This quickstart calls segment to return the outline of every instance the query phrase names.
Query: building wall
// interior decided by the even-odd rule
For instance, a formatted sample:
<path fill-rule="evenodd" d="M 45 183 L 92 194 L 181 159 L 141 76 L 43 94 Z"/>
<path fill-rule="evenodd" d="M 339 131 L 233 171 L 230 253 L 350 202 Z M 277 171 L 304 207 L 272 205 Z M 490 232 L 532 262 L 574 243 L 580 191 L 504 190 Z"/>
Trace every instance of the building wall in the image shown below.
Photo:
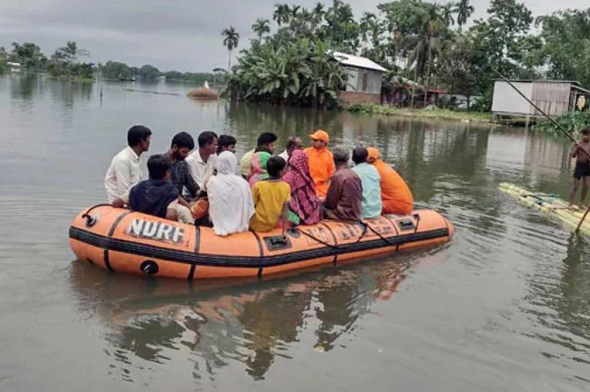
<path fill-rule="evenodd" d="M 534 82 L 514 82 L 515 87 L 519 89 L 522 93 L 539 107 L 546 113 L 551 116 L 563 115 L 569 112 L 571 103 L 571 91 L 572 87 L 571 83 L 561 83 L 536 81 Z M 542 116 L 538 111 L 523 98 L 507 83 L 503 81 L 495 81 L 492 109 L 493 113 L 522 116 Z"/>
<path fill-rule="evenodd" d="M 382 77 L 383 73 L 382 72 L 359 68 L 348 67 L 346 70 L 348 77 L 346 91 L 352 91 L 373 94 L 381 94 Z"/>
<path fill-rule="evenodd" d="M 375 94 L 358 92 L 352 91 L 339 91 L 339 102 L 341 106 L 349 106 L 361 103 L 367 103 L 380 104 L 381 98 L 381 94 Z"/>
<path fill-rule="evenodd" d="M 547 114 L 551 116 L 555 116 L 567 114 L 569 112 L 570 104 L 571 83 L 557 83 L 533 82 L 532 101 Z M 535 115 L 540 115 L 542 114 L 531 107 L 531 112 Z"/>
<path fill-rule="evenodd" d="M 530 104 L 523 98 L 507 83 L 503 81 L 496 81 L 494 87 L 492 109 L 492 113 L 500 113 L 520 115 L 532 115 Z M 527 98 L 531 99 L 532 97 L 533 84 L 530 82 L 514 82 L 515 87 L 519 89 Z"/>

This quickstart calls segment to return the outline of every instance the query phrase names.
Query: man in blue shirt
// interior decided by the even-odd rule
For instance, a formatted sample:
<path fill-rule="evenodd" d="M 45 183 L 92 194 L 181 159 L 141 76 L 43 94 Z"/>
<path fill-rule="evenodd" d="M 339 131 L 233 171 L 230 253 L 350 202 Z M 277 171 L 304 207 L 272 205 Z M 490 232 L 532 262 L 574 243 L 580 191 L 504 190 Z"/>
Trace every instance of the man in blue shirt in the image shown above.
<path fill-rule="evenodd" d="M 363 147 L 358 147 L 353 150 L 352 160 L 355 164 L 352 170 L 358 175 L 361 180 L 362 186 L 362 196 L 361 215 L 363 219 L 372 219 L 381 216 L 382 206 L 380 181 L 380 177 L 378 171 L 374 166 L 367 163 L 368 153 L 367 149 Z"/>

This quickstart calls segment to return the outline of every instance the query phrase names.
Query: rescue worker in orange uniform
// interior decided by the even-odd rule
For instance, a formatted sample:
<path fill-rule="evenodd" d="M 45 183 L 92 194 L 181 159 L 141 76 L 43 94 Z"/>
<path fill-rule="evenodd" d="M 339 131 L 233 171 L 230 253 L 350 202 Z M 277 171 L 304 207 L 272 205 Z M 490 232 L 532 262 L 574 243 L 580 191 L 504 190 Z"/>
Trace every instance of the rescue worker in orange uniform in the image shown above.
<path fill-rule="evenodd" d="M 382 209 L 382 214 L 399 214 L 397 215 L 410 214 L 413 210 L 413 196 L 407 184 L 403 179 L 393 168 L 383 161 L 379 152 L 376 148 L 370 147 L 368 149 L 369 157 L 367 162 L 373 165 L 379 173 L 381 179 Z"/>
<path fill-rule="evenodd" d="M 308 157 L 310 173 L 314 183 L 317 195 L 321 200 L 325 199 L 328 189 L 330 181 L 335 172 L 335 166 L 332 153 L 327 147 L 329 140 L 329 136 L 327 132 L 323 130 L 318 130 L 310 136 L 313 142 L 312 146 L 304 150 Z"/>

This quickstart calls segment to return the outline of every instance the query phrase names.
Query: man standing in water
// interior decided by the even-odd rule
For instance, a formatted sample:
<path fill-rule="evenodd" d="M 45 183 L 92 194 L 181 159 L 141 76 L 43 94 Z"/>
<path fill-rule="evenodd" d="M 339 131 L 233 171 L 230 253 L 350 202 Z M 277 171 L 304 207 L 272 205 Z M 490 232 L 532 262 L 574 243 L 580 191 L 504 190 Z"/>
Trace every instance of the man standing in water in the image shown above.
<path fill-rule="evenodd" d="M 140 181 L 140 157 L 142 153 L 148 151 L 150 145 L 151 129 L 141 125 L 135 125 L 129 129 L 127 136 L 128 146 L 116 155 L 112 160 L 105 177 L 105 186 L 109 203 L 119 198 Z"/>
<path fill-rule="evenodd" d="M 575 195 L 582 179 L 582 187 L 579 204 L 580 208 L 585 208 L 585 201 L 588 191 L 588 176 L 590 176 L 590 156 L 588 155 L 590 152 L 590 127 L 583 130 L 582 133 L 583 137 L 578 143 L 574 145 L 572 156 L 577 158 L 573 177 L 574 177 L 571 191 L 569 197 L 569 204 L 571 208 L 573 206 Z"/>

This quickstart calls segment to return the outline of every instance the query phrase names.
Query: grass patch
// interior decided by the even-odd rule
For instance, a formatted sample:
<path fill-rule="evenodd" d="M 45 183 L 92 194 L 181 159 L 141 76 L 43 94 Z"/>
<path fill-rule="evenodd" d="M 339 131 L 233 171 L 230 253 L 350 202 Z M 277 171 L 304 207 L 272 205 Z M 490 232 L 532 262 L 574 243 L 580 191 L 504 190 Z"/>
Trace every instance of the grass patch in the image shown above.
<path fill-rule="evenodd" d="M 418 109 L 400 108 L 371 104 L 357 104 L 344 109 L 351 112 L 396 116 L 407 117 L 433 119 L 441 119 L 467 122 L 492 123 L 492 117 L 490 113 L 478 112 L 455 111 L 448 109 Z"/>

